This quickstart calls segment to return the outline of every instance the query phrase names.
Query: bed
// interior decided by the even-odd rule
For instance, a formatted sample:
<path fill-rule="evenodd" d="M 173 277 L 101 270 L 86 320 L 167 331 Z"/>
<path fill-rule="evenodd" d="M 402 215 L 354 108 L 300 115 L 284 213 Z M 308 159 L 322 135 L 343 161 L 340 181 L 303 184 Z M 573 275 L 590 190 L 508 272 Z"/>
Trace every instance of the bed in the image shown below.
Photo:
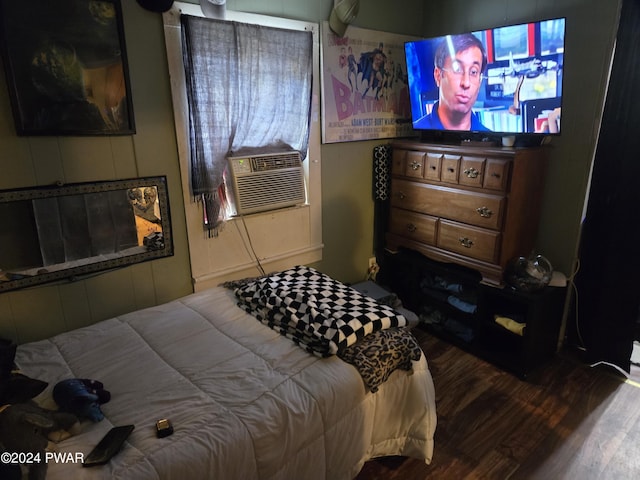
<path fill-rule="evenodd" d="M 140 310 L 44 340 L 19 346 L 15 362 L 24 374 L 49 382 L 47 389 L 35 399 L 41 406 L 56 408 L 51 389 L 59 381 L 71 378 L 89 378 L 102 382 L 111 393 L 111 400 L 101 406 L 105 418 L 98 423 L 83 422 L 79 433 L 57 444 L 57 451 L 86 454 L 113 425 L 135 424 L 135 429 L 119 453 L 107 465 L 87 469 L 74 462 L 48 464 L 48 479 L 116 478 L 147 479 L 191 478 L 224 479 L 353 479 L 367 460 L 380 456 L 401 455 L 431 461 L 436 420 L 433 382 L 423 353 L 410 370 L 396 369 L 372 392 L 356 367 L 331 352 L 312 352 L 238 305 L 238 291 L 220 286 L 158 306 Z M 164 439 L 155 436 L 155 422 L 169 417 L 176 431 Z"/>

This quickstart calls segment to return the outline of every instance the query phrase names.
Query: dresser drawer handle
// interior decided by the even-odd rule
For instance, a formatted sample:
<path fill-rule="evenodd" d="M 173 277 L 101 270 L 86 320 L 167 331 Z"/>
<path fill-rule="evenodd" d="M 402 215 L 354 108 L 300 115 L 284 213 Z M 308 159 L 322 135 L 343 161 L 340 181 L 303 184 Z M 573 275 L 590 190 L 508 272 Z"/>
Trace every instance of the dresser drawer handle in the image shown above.
<path fill-rule="evenodd" d="M 419 162 L 415 161 L 413 161 L 410 165 L 412 169 L 413 170 L 415 171 L 420 169 L 421 168 L 421 164 Z"/>
<path fill-rule="evenodd" d="M 408 223 L 406 226 L 407 231 L 411 233 L 414 233 L 417 229 L 415 225 L 411 223 Z"/>
<path fill-rule="evenodd" d="M 435 165 L 431 165 L 429 166 L 431 170 L 435 171 L 437 168 Z"/>
<path fill-rule="evenodd" d="M 397 196 L 400 200 L 404 200 L 406 197 L 406 196 L 403 192 L 399 192 L 398 191 Z"/>
<path fill-rule="evenodd" d="M 480 172 L 480 171 L 476 169 L 471 167 L 464 170 L 463 171 L 467 176 L 469 178 L 477 178 Z"/>
<path fill-rule="evenodd" d="M 501 174 L 493 172 L 492 174 L 491 172 L 491 176 L 495 178 L 501 178 Z"/>
<path fill-rule="evenodd" d="M 476 209 L 477 213 L 479 213 L 481 217 L 488 218 L 490 218 L 493 214 L 492 210 L 485 206 L 483 206 Z"/>
<path fill-rule="evenodd" d="M 456 171 L 455 170 L 453 167 L 449 167 L 447 168 L 448 172 L 452 173 Z"/>
<path fill-rule="evenodd" d="M 457 240 L 459 240 L 460 244 L 466 248 L 471 248 L 474 242 L 468 238 L 466 237 L 461 237 Z"/>

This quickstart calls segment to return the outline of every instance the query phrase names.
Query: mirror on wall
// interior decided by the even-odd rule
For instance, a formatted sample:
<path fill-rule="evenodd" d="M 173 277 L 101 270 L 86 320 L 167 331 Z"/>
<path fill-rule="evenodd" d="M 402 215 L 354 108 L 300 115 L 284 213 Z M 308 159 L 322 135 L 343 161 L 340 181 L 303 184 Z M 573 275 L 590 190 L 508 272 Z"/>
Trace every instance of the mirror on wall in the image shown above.
<path fill-rule="evenodd" d="M 60 280 L 74 280 L 97 272 L 173 255 L 173 248 L 166 176 L 151 177 L 27 188 L 0 191 L 0 292 L 23 288 Z"/>

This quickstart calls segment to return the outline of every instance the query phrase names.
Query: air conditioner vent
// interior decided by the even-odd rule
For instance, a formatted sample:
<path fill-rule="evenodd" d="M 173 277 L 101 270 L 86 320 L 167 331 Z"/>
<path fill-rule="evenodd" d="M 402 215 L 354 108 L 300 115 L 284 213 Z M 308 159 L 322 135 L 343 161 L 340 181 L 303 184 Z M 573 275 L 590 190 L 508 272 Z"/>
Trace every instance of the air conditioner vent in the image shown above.
<path fill-rule="evenodd" d="M 267 155 L 251 157 L 251 161 L 254 171 L 259 171 L 272 170 L 286 168 L 299 167 L 301 163 L 299 153 L 297 152 L 290 153 Z"/>
<path fill-rule="evenodd" d="M 299 152 L 284 152 L 280 153 L 228 158 L 236 201 L 236 207 L 239 214 L 253 213 L 302 204 L 306 200 L 303 170 Z"/>

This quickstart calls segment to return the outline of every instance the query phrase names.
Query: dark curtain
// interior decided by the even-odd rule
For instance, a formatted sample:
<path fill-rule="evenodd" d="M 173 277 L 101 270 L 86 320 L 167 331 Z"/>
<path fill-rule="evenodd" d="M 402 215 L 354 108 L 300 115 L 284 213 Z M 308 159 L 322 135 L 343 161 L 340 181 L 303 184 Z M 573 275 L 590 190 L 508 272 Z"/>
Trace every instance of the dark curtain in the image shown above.
<path fill-rule="evenodd" d="M 577 304 L 573 333 L 575 341 L 585 347 L 589 362 L 609 362 L 628 372 L 638 314 L 640 291 L 640 262 L 636 247 L 639 239 L 640 163 L 640 2 L 636 0 L 624 0 L 622 7 L 611 75 L 597 148 L 580 249 L 580 266 L 576 276 Z"/>

